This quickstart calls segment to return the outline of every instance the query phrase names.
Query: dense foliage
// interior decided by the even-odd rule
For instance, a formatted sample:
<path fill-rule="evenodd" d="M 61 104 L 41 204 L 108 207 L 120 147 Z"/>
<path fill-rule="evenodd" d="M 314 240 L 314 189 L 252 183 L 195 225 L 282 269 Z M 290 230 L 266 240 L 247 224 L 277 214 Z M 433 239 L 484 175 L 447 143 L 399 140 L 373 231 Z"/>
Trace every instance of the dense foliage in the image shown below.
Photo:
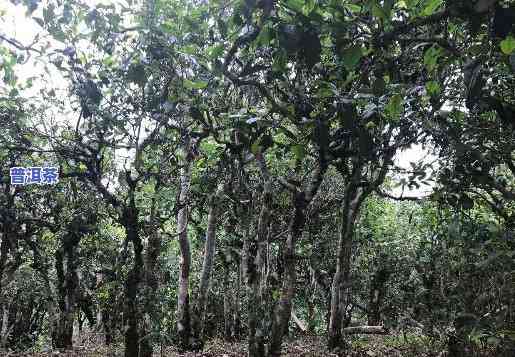
<path fill-rule="evenodd" d="M 158 346 L 175 346 L 181 351 L 201 351 L 213 337 L 232 342 L 246 341 L 248 356 L 280 356 L 286 342 L 310 334 L 324 341 L 327 351 L 346 356 L 366 342 L 361 335 L 386 334 L 406 344 L 413 335 L 452 357 L 489 354 L 508 357 L 515 352 L 515 5 L 512 1 L 378 0 L 357 1 L 345 0 L 148 0 L 144 1 L 14 0 L 5 9 L 23 8 L 25 20 L 38 29 L 29 45 L 7 29 L 8 9 L 0 13 L 0 75 L 0 350 L 71 350 L 81 336 L 96 335 L 106 346 L 123 346 L 125 357 L 151 356 Z M 57 166 L 60 180 L 56 185 L 13 185 L 10 167 Z M 408 149 L 416 147 L 430 158 L 400 165 Z"/>

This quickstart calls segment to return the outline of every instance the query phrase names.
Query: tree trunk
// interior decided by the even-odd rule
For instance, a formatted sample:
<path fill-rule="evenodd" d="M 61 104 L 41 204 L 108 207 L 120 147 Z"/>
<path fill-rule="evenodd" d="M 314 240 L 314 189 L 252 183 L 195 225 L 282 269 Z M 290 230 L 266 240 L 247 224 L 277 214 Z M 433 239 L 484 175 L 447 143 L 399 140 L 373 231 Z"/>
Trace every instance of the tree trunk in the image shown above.
<path fill-rule="evenodd" d="M 203 345 L 203 340 L 205 321 L 205 317 L 207 305 L 207 294 L 209 289 L 210 279 L 214 261 L 216 241 L 216 231 L 218 219 L 220 199 L 223 192 L 223 184 L 220 183 L 217 188 L 215 194 L 211 197 L 208 215 L 207 229 L 206 234 L 204 252 L 203 262 L 195 311 L 196 313 L 195 320 L 198 321 L 195 327 L 195 333 L 199 340 L 199 344 Z"/>
<path fill-rule="evenodd" d="M 270 339 L 270 344 L 268 352 L 269 356 L 280 356 L 281 352 L 283 337 L 287 334 L 291 315 L 292 301 L 295 294 L 296 276 L 296 244 L 302 235 L 306 221 L 306 209 L 313 200 L 323 180 L 327 167 L 326 155 L 323 147 L 320 146 L 318 166 L 313 172 L 309 185 L 305 191 L 296 186 L 285 181 L 281 182 L 293 192 L 293 205 L 294 211 L 288 229 L 288 234 L 283 253 L 284 268 L 280 299 L 275 306 Z"/>
<path fill-rule="evenodd" d="M 62 350 L 67 350 L 72 348 L 73 344 L 73 326 L 76 313 L 77 298 L 78 298 L 79 277 L 77 272 L 78 260 L 78 253 L 77 251 L 80 240 L 81 233 L 79 231 L 82 227 L 83 223 L 78 220 L 70 224 L 68 233 L 63 237 L 62 246 L 55 252 L 55 264 L 58 280 L 57 284 L 59 308 L 59 315 L 55 331 L 53 331 L 53 344 L 55 348 Z"/>
<path fill-rule="evenodd" d="M 138 299 L 144 268 L 142 251 L 143 249 L 138 227 L 138 213 L 135 204 L 133 190 L 130 198 L 131 204 L 125 210 L 123 219 L 128 241 L 133 243 L 134 255 L 134 261 L 131 270 L 128 272 L 125 284 L 125 309 L 124 313 L 125 327 L 125 357 L 149 357 L 148 346 L 144 346 L 144 350 L 140 351 L 141 339 L 147 336 L 142 335 L 140 326 L 142 318 L 141 308 Z"/>
<path fill-rule="evenodd" d="M 150 218 L 152 226 L 155 230 L 149 235 L 145 259 L 145 311 L 143 319 L 143 325 L 142 332 L 146 335 L 143 336 L 140 348 L 140 355 L 151 357 L 153 352 L 152 341 L 152 325 L 154 321 L 160 321 L 157 305 L 157 295 L 159 288 L 159 267 L 158 262 L 162 244 L 161 237 L 157 229 L 156 196 L 160 187 L 159 180 L 155 187 L 154 195 L 152 199 Z"/>
<path fill-rule="evenodd" d="M 241 277 L 242 273 L 241 264 L 238 264 L 238 267 L 236 279 L 234 293 L 235 298 L 233 304 L 233 325 L 232 336 L 235 340 L 239 338 L 242 332 L 241 323 L 241 309 L 240 300 L 242 299 L 241 292 Z"/>
<path fill-rule="evenodd" d="M 176 321 L 179 338 L 179 347 L 183 350 L 190 350 L 192 347 L 192 333 L 190 317 L 190 312 L 189 281 L 189 277 L 191 261 L 191 255 L 187 229 L 188 225 L 188 217 L 189 213 L 187 201 L 189 197 L 189 193 L 191 177 L 191 161 L 186 160 L 184 166 L 181 170 L 180 181 L 180 189 L 178 205 L 179 209 L 177 217 L 177 224 L 179 244 L 181 257 L 180 256 L 179 276 L 177 302 Z"/>
<path fill-rule="evenodd" d="M 257 227 L 257 240 L 255 250 L 255 254 L 251 254 L 250 259 L 254 258 L 253 264 L 250 265 L 247 277 L 249 311 L 248 316 L 249 336 L 248 341 L 249 357 L 260 357 L 264 355 L 265 351 L 264 341 L 265 329 L 263 318 L 265 314 L 265 310 L 261 287 L 263 281 L 261 276 L 264 272 L 267 238 L 271 211 L 272 195 L 272 188 L 271 179 L 264 159 L 262 154 L 256 154 L 256 160 L 260 169 L 263 182 L 262 202 Z"/>
<path fill-rule="evenodd" d="M 294 211 L 292 219 L 290 223 L 289 232 L 285 245 L 284 258 L 284 268 L 283 279 L 280 298 L 275 308 L 272 326 L 271 340 L 269 354 L 272 356 L 280 356 L 283 337 L 287 332 L 291 314 L 292 300 L 294 296 L 296 279 L 295 246 L 297 241 L 301 237 L 305 222 L 305 210 L 307 203 L 304 192 L 296 192 L 294 198 Z"/>
<path fill-rule="evenodd" d="M 352 250 L 352 244 L 354 229 L 354 225 L 358 215 L 360 207 L 364 199 L 363 190 L 350 183 L 346 188 L 344 201 L 341 214 L 342 216 L 339 235 L 338 251 L 336 271 L 334 275 L 331 290 L 331 295 L 330 318 L 328 336 L 328 344 L 330 349 L 344 347 L 344 342 L 342 338 L 342 330 L 350 321 L 350 316 L 347 316 L 347 307 L 349 303 L 350 285 L 351 287 L 350 274 L 350 269 Z"/>
<path fill-rule="evenodd" d="M 230 286 L 230 278 L 229 280 L 230 271 L 227 262 L 224 267 L 224 278 L 223 282 L 224 292 L 224 300 L 223 304 L 224 318 L 224 339 L 229 342 L 232 338 L 233 324 L 232 306 L 233 304 L 232 293 Z"/>
<path fill-rule="evenodd" d="M 8 304 L 4 301 L 2 304 L 2 321 L 0 329 L 0 349 L 4 349 L 6 347 L 8 338 L 9 336 L 9 309 Z"/>

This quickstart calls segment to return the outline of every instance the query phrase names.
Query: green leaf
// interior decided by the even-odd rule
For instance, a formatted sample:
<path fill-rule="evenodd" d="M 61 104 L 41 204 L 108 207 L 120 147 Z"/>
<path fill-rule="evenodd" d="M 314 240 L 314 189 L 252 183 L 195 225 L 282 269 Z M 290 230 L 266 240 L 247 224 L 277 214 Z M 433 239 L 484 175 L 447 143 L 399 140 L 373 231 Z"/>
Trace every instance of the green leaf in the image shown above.
<path fill-rule="evenodd" d="M 350 11 L 354 13 L 358 13 L 361 12 L 362 8 L 362 7 L 356 4 L 355 4 L 349 3 L 351 4 L 345 4 L 344 7 L 348 9 Z"/>
<path fill-rule="evenodd" d="M 294 155 L 296 160 L 299 161 L 300 161 L 305 157 L 306 153 L 306 151 L 304 145 L 303 145 L 298 144 L 291 147 L 291 150 Z"/>
<path fill-rule="evenodd" d="M 362 48 L 359 46 L 355 45 L 348 48 L 343 51 L 343 63 L 345 67 L 348 71 L 353 71 L 363 55 Z"/>
<path fill-rule="evenodd" d="M 210 47 L 207 51 L 209 59 L 214 59 L 218 58 L 222 56 L 224 50 L 224 46 L 221 44 Z"/>
<path fill-rule="evenodd" d="M 208 83 L 207 81 L 198 80 L 196 81 L 191 81 L 186 79 L 184 82 L 184 86 L 189 89 L 203 89 L 207 87 Z"/>
<path fill-rule="evenodd" d="M 383 8 L 379 5 L 378 1 L 374 0 L 370 3 L 372 14 L 373 16 L 383 20 L 387 20 L 387 14 Z"/>
<path fill-rule="evenodd" d="M 45 25 L 44 20 L 38 17 L 33 17 L 33 20 L 37 22 L 36 23 L 40 26 L 44 28 Z"/>
<path fill-rule="evenodd" d="M 397 94 L 395 95 L 389 99 L 388 103 L 385 107 L 385 113 L 388 119 L 392 120 L 393 121 L 398 121 L 404 109 L 403 104 L 403 99 L 401 95 Z"/>
<path fill-rule="evenodd" d="M 199 50 L 198 46 L 197 46 L 193 44 L 189 44 L 181 48 L 181 51 L 186 54 L 193 55 L 197 54 Z"/>
<path fill-rule="evenodd" d="M 54 9 L 54 5 L 52 4 L 51 3 L 48 7 L 43 9 L 43 18 L 46 24 L 51 23 L 55 16 Z"/>
<path fill-rule="evenodd" d="M 436 68 L 438 61 L 438 60 L 442 54 L 442 50 L 439 46 L 434 45 L 427 49 L 424 55 L 424 64 L 429 72 L 431 72 Z"/>
<path fill-rule="evenodd" d="M 441 92 L 441 88 L 438 82 L 434 81 L 430 81 L 426 83 L 425 87 L 427 92 L 429 96 L 433 97 L 438 96 Z"/>
<path fill-rule="evenodd" d="M 425 1 L 425 6 L 422 11 L 421 14 L 423 17 L 432 15 L 442 4 L 443 2 L 443 0 L 429 0 Z"/>
<path fill-rule="evenodd" d="M 316 4 L 315 0 L 306 0 L 303 6 L 302 7 L 302 13 L 306 16 L 308 16 L 315 8 Z"/>
<path fill-rule="evenodd" d="M 365 128 L 368 130 L 372 130 L 376 128 L 377 127 L 375 123 L 372 121 L 370 121 L 366 123 Z"/>
<path fill-rule="evenodd" d="M 271 36 L 273 35 L 272 30 L 270 27 L 267 26 L 262 29 L 256 40 L 256 44 L 259 46 L 267 46 L 271 42 L 273 37 Z M 220 45 L 222 48 L 223 49 L 223 45 Z"/>
<path fill-rule="evenodd" d="M 253 142 L 250 148 L 250 151 L 255 155 L 257 155 L 261 150 L 260 142 L 259 140 L 255 140 L 257 141 Z"/>
<path fill-rule="evenodd" d="M 274 55 L 272 65 L 272 70 L 278 72 L 282 72 L 286 71 L 287 60 L 287 56 L 285 51 L 279 51 Z"/>
<path fill-rule="evenodd" d="M 505 38 L 500 44 L 501 49 L 504 54 L 509 55 L 513 52 L 515 51 L 515 38 L 511 35 Z"/>
<path fill-rule="evenodd" d="M 287 6 L 293 10 L 299 12 L 303 12 L 303 9 L 305 5 L 305 2 L 302 0 L 287 0 L 286 3 Z"/>
<path fill-rule="evenodd" d="M 326 85 L 323 85 L 317 90 L 316 95 L 319 98 L 329 98 L 333 96 L 334 96 L 334 92 L 329 85 L 325 84 Z"/>

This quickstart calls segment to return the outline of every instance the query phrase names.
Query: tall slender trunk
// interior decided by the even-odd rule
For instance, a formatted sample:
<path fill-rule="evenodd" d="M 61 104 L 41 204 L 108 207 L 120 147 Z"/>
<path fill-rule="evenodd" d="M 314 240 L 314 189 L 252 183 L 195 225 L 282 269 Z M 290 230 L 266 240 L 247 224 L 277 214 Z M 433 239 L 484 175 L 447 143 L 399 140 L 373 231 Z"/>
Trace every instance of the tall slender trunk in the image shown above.
<path fill-rule="evenodd" d="M 242 273 L 241 264 L 238 264 L 237 274 L 235 284 L 234 292 L 233 313 L 233 324 L 232 337 L 237 340 L 241 334 L 241 309 L 240 300 L 242 299 L 241 292 L 241 277 Z"/>
<path fill-rule="evenodd" d="M 142 339 L 146 337 L 142 333 L 141 327 L 142 317 L 142 307 L 140 306 L 139 299 L 142 279 L 144 271 L 143 253 L 143 246 L 139 233 L 138 220 L 138 212 L 135 206 L 134 197 L 134 191 L 131 189 L 130 200 L 130 206 L 125 208 L 123 222 L 127 236 L 127 240 L 133 244 L 134 256 L 133 266 L 128 273 L 125 283 L 125 305 L 124 309 L 125 333 L 125 357 L 145 357 L 149 356 L 148 351 L 149 346 L 146 346 L 140 351 Z"/>
<path fill-rule="evenodd" d="M 331 290 L 331 304 L 330 308 L 329 337 L 328 344 L 331 349 L 342 347 L 344 343 L 342 339 L 342 330 L 350 321 L 350 316 L 347 315 L 347 307 L 350 302 L 350 285 L 351 287 L 350 274 L 353 236 L 355 223 L 358 216 L 360 206 L 364 199 L 363 190 L 352 183 L 349 183 L 346 189 L 341 214 L 341 222 L 339 236 L 336 271 L 334 275 Z"/>
<path fill-rule="evenodd" d="M 2 306 L 2 318 L 1 320 L 2 322 L 0 326 L 0 349 L 4 349 L 6 347 L 8 338 L 9 336 L 9 307 L 7 303 L 3 302 L 1 306 Z"/>
<path fill-rule="evenodd" d="M 191 349 L 191 339 L 192 333 L 190 315 L 189 279 L 191 260 L 191 254 L 187 231 L 188 223 L 188 217 L 189 213 L 187 201 L 189 197 L 189 193 L 191 177 L 191 172 L 192 166 L 191 161 L 186 160 L 182 169 L 180 177 L 179 210 L 177 216 L 177 224 L 180 253 L 180 261 L 176 318 L 177 330 L 179 337 L 179 344 L 181 349 L 186 350 Z"/>
<path fill-rule="evenodd" d="M 259 320 L 259 310 L 257 304 L 258 291 L 257 290 L 257 271 L 255 259 L 256 254 L 255 249 L 255 245 L 251 238 L 252 232 L 250 227 L 253 223 L 252 214 L 252 206 L 250 208 L 247 215 L 246 230 L 243 243 L 242 266 L 242 273 L 245 284 L 245 290 L 247 298 L 247 314 L 248 336 L 248 351 L 249 357 L 256 357 L 264 355 L 264 344 L 262 334 L 258 328 Z"/>
<path fill-rule="evenodd" d="M 156 195 L 160 186 L 159 182 L 156 184 L 154 196 L 152 200 L 150 216 L 152 226 L 155 228 L 148 238 L 148 242 L 145 257 L 145 311 L 144 311 L 142 331 L 145 335 L 142 339 L 140 349 L 140 355 L 151 357 L 153 351 L 151 333 L 152 335 L 152 325 L 154 321 L 159 321 L 157 302 L 157 295 L 159 288 L 159 268 L 158 261 L 161 250 L 161 236 L 157 229 Z"/>
<path fill-rule="evenodd" d="M 232 339 L 233 323 L 232 309 L 233 305 L 233 292 L 231 288 L 230 281 L 230 271 L 229 264 L 225 262 L 224 267 L 224 276 L 223 280 L 224 296 L 223 308 L 224 314 L 224 340 L 229 341 Z"/>
<path fill-rule="evenodd" d="M 79 276 L 77 271 L 78 265 L 78 246 L 82 235 L 81 231 L 85 222 L 82 221 L 79 215 L 68 227 L 68 231 L 61 241 L 61 247 L 55 252 L 55 265 L 58 279 L 57 284 L 59 312 L 56 328 L 53 332 L 53 344 L 56 349 L 71 349 L 73 344 L 73 326 L 75 318 L 77 314 L 77 306 L 79 291 Z"/>
<path fill-rule="evenodd" d="M 295 292 L 296 274 L 295 249 L 296 243 L 301 237 L 305 223 L 305 211 L 307 203 L 304 192 L 297 192 L 294 197 L 294 213 L 289 228 L 289 233 L 286 241 L 284 253 L 284 268 L 283 279 L 280 298 L 276 305 L 273 318 L 269 355 L 274 356 L 280 356 L 283 337 L 287 332 L 289 322 L 291 314 L 292 302 Z"/>
<path fill-rule="evenodd" d="M 205 322 L 205 317 L 207 305 L 207 297 L 214 260 L 216 241 L 216 231 L 218 219 L 220 199 L 223 192 L 223 184 L 220 182 L 214 195 L 210 198 L 207 227 L 205 242 L 203 262 L 195 311 L 196 313 L 195 319 L 197 322 L 195 328 L 195 333 L 198 338 L 201 345 L 203 344 L 203 338 Z"/>
<path fill-rule="evenodd" d="M 272 185 L 267 166 L 262 154 L 256 154 L 256 160 L 260 169 L 263 182 L 263 187 L 261 207 L 257 227 L 257 239 L 256 243 L 255 254 L 251 254 L 250 259 L 255 258 L 249 268 L 247 285 L 249 309 L 248 321 L 249 329 L 249 337 L 248 342 L 249 356 L 254 357 L 263 356 L 265 352 L 264 340 L 265 328 L 263 318 L 265 314 L 263 297 L 261 288 L 262 280 L 261 276 L 264 272 L 264 266 L 265 260 L 267 239 L 271 212 L 272 194 Z"/>
<path fill-rule="evenodd" d="M 104 319 L 104 312 L 103 310 L 99 305 L 96 312 L 96 330 L 102 330 L 103 327 L 102 322 Z M 96 273 L 95 274 L 95 278 L 96 286 L 98 287 L 102 285 L 103 283 L 104 276 L 102 272 L 98 272 Z"/>

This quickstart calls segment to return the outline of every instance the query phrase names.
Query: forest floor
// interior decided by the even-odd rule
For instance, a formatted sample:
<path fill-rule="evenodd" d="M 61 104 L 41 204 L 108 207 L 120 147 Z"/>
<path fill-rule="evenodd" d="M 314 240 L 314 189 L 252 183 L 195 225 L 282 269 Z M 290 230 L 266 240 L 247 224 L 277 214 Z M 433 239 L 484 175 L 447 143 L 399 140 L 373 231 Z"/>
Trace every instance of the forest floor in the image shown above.
<path fill-rule="evenodd" d="M 352 342 L 352 352 L 344 356 L 351 357 L 446 357 L 445 346 L 441 343 L 419 335 L 388 335 L 379 336 L 355 337 Z M 202 352 L 196 352 L 180 353 L 177 349 L 170 347 L 156 348 L 153 356 L 160 357 L 246 357 L 246 341 L 229 343 L 219 339 L 213 339 L 208 342 Z M 16 353 L 0 352 L 0 357 L 23 357 L 27 356 L 48 357 L 56 356 L 69 357 L 114 357 L 123 356 L 123 351 L 121 345 L 108 347 L 99 344 L 91 345 L 85 343 L 81 346 L 76 347 L 73 351 L 63 352 L 36 352 Z M 290 357 L 338 357 L 338 355 L 327 350 L 324 340 L 318 337 L 305 336 L 285 343 L 283 350 L 283 356 Z M 495 352 L 485 349 L 471 354 L 470 357 L 496 357 Z"/>

